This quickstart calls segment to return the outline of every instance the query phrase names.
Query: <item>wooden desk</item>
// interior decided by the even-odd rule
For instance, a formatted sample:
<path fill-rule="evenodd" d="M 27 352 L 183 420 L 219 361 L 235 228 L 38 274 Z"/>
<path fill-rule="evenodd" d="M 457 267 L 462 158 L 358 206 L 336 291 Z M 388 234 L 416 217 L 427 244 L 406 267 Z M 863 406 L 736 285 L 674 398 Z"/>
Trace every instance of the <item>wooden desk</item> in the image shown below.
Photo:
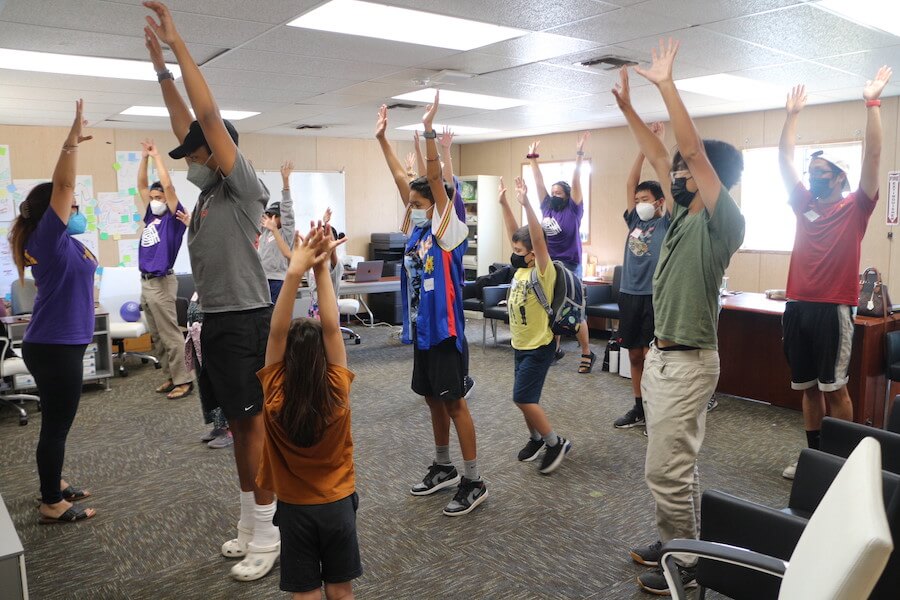
<path fill-rule="evenodd" d="M 801 410 L 802 392 L 790 389 L 790 371 L 783 351 L 781 320 L 786 302 L 770 300 L 760 293 L 742 293 L 723 298 L 718 333 L 721 373 L 717 390 L 732 395 L 768 402 L 774 405 Z M 900 315 L 891 315 L 886 318 L 856 317 L 855 322 L 848 389 L 854 408 L 854 418 L 856 422 L 882 427 L 885 392 L 885 379 L 884 334 L 900 328 Z"/>

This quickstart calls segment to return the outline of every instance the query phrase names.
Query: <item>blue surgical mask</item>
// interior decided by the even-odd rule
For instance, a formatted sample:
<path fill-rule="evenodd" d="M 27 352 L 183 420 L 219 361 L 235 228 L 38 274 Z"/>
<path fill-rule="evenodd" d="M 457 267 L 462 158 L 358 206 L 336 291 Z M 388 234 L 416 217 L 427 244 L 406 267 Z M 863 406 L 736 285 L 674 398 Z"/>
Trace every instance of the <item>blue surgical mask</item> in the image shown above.
<path fill-rule="evenodd" d="M 187 176 L 187 180 L 199 188 L 204 191 L 216 184 L 219 179 L 217 172 L 212 170 L 204 164 L 193 162 L 189 165 Z"/>
<path fill-rule="evenodd" d="M 87 223 L 86 217 L 79 212 L 70 216 L 67 225 L 67 232 L 71 235 L 78 235 L 85 232 Z"/>
<path fill-rule="evenodd" d="M 430 224 L 430 219 L 427 215 L 428 211 L 427 209 L 412 209 L 410 216 L 411 221 L 414 227 L 425 228 Z"/>

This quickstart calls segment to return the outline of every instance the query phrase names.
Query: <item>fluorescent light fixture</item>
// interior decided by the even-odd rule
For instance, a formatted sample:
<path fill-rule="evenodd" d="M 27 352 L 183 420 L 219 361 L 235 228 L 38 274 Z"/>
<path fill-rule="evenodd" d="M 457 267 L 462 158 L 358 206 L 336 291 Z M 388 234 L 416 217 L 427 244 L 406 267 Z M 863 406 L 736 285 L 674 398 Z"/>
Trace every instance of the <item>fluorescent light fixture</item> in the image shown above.
<path fill-rule="evenodd" d="M 440 105 L 458 106 L 490 110 L 500 110 L 524 105 L 529 102 L 523 100 L 487 95 L 447 90 L 440 90 Z M 435 88 L 427 88 L 405 94 L 394 96 L 393 99 L 427 103 L 433 102 L 436 90 Z"/>
<path fill-rule="evenodd" d="M 72 75 L 153 81 L 158 80 L 152 62 L 83 56 L 6 49 L 0 48 L 0 69 L 4 69 Z M 180 68 L 176 65 L 166 65 L 176 79 L 181 76 Z"/>
<path fill-rule="evenodd" d="M 434 123 L 432 128 L 436 131 L 439 131 L 446 127 L 450 128 L 454 135 L 471 135 L 495 132 L 499 130 L 495 129 L 454 125 L 446 125 Z M 411 131 L 417 131 L 424 132 L 424 126 L 420 123 L 414 124 L 395 128 L 398 130 Z"/>
<path fill-rule="evenodd" d="M 168 117 L 169 115 L 168 110 L 164 107 L 152 106 L 133 106 L 119 113 L 123 115 L 137 116 Z M 260 114 L 260 112 L 231 110 L 219 110 L 222 118 L 234 121 L 240 120 Z"/>
<path fill-rule="evenodd" d="M 529 31 L 419 11 L 354 0 L 333 0 L 286 24 L 290 26 L 402 42 L 465 51 L 526 35 Z"/>
<path fill-rule="evenodd" d="M 844 18 L 866 26 L 890 33 L 896 36 L 900 36 L 900 4 L 895 0 L 854 0 L 850 3 L 846 0 L 823 0 L 813 5 L 826 10 Z"/>
<path fill-rule="evenodd" d="M 677 80 L 675 84 L 679 90 L 735 101 L 779 102 L 783 103 L 786 91 L 774 85 L 765 82 L 728 74 L 717 74 Z"/>

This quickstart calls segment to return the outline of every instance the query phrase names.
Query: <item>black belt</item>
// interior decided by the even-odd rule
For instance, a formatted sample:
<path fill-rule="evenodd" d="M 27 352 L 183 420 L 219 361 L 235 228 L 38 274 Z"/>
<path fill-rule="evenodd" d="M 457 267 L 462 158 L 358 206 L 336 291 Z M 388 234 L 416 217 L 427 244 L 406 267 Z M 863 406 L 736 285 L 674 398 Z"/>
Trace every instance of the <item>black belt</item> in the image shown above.
<path fill-rule="evenodd" d="M 174 274 L 174 270 L 171 269 L 167 271 L 166 270 L 165 274 L 160 275 L 151 273 L 141 273 L 141 280 L 148 280 L 156 278 L 163 277 Z"/>

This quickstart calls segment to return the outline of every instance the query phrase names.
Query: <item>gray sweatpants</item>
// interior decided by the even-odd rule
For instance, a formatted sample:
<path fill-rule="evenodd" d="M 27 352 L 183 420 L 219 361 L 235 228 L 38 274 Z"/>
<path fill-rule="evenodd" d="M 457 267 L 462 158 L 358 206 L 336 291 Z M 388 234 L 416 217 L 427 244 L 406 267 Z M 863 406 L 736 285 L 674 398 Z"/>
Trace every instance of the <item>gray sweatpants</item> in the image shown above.
<path fill-rule="evenodd" d="M 177 316 L 175 303 L 177 291 L 177 277 L 172 274 L 162 277 L 142 280 L 142 288 L 141 303 L 150 332 L 155 354 L 159 361 L 165 375 L 177 386 L 193 381 L 193 374 L 187 371 L 184 362 L 184 335 L 177 322 Z"/>
<path fill-rule="evenodd" d="M 675 538 L 694 539 L 698 537 L 700 520 L 700 493 L 697 457 L 705 435 L 706 406 L 716 387 L 720 371 L 718 353 L 714 350 L 694 350 L 660 351 L 653 342 L 646 358 L 641 384 L 648 438 L 648 444 L 645 465 L 645 480 L 656 502 L 656 518 L 660 541 L 665 542 Z M 694 564 L 697 558 L 678 560 L 686 565 Z"/>

